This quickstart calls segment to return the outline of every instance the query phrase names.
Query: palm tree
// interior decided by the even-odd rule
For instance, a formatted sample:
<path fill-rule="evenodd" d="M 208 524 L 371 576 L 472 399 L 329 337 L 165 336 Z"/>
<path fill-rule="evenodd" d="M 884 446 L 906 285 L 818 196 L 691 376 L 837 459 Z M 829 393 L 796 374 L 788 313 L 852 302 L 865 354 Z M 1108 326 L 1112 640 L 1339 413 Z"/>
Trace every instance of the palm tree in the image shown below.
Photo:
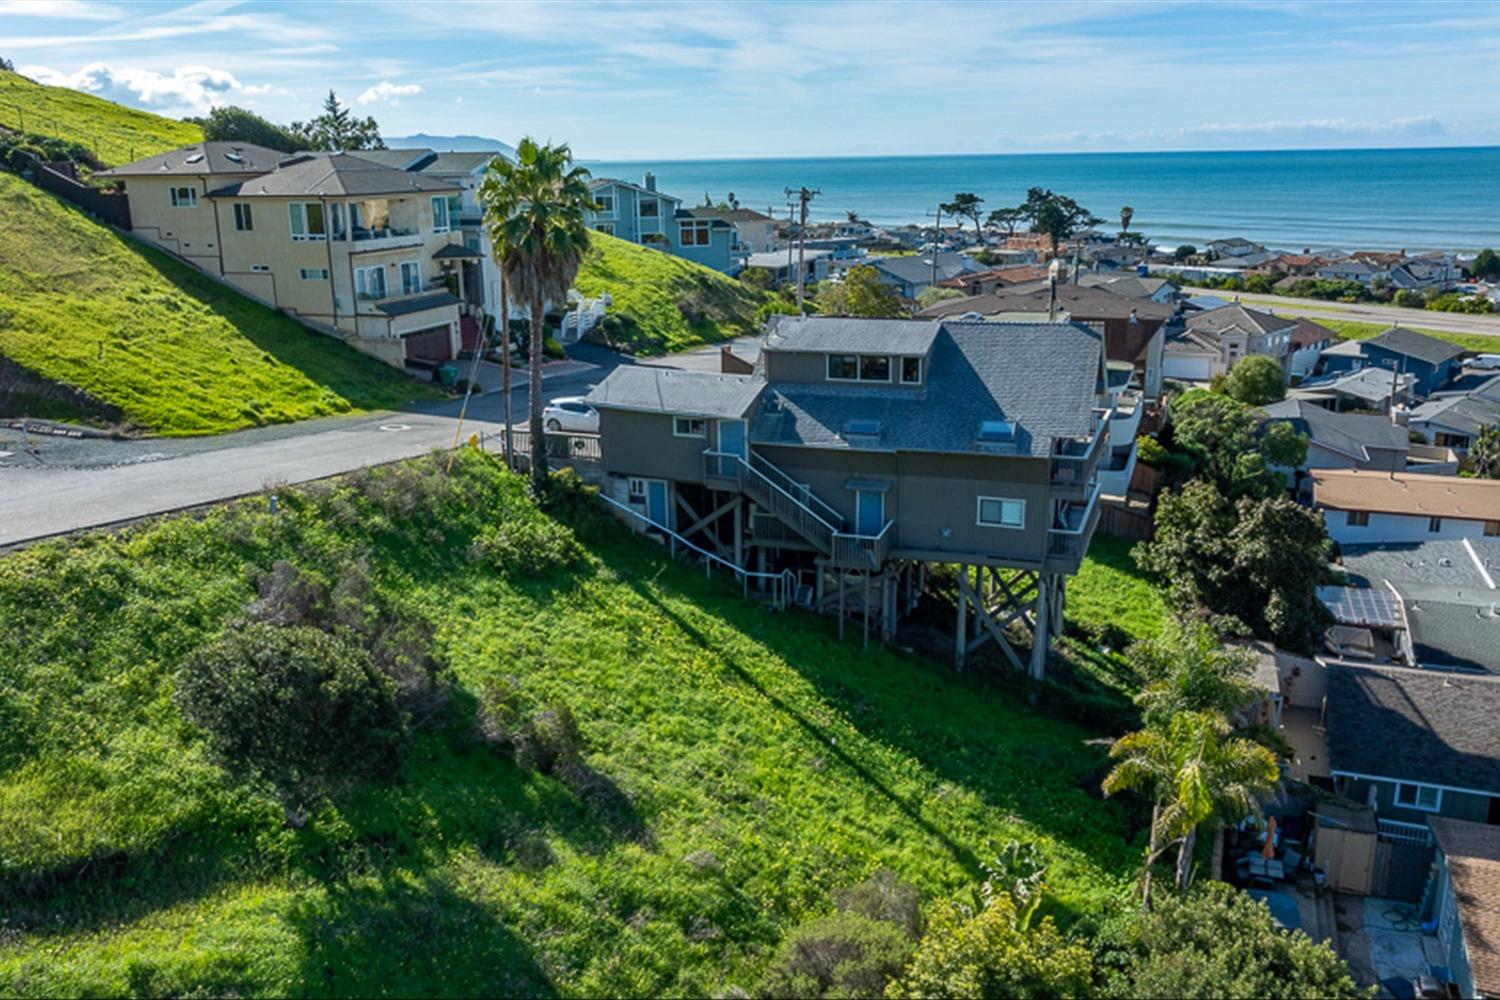
<path fill-rule="evenodd" d="M 1144 684 L 1134 701 L 1141 707 L 1147 725 L 1165 726 L 1179 712 L 1216 712 L 1227 717 L 1246 708 L 1266 694 L 1252 682 L 1255 655 L 1245 647 L 1225 647 L 1210 626 L 1200 621 L 1185 622 L 1170 617 L 1158 636 L 1133 643 L 1126 654 Z"/>
<path fill-rule="evenodd" d="M 1175 844 L 1178 848 L 1175 885 L 1184 892 L 1189 884 L 1197 827 L 1210 820 L 1237 821 L 1260 812 L 1256 796 L 1272 789 L 1280 776 L 1273 753 L 1253 741 L 1232 736 L 1225 718 L 1214 712 L 1181 712 L 1164 728 L 1147 728 L 1121 737 L 1111 748 L 1110 755 L 1117 762 L 1102 784 L 1107 796 L 1126 789 L 1150 795 L 1154 804 L 1143 878 L 1143 905 L 1149 905 L 1153 864 Z"/>
<path fill-rule="evenodd" d="M 516 297 L 530 303 L 528 376 L 531 449 L 531 484 L 533 495 L 539 495 L 547 480 L 541 374 L 543 352 L 545 307 L 548 301 L 560 301 L 566 296 L 590 243 L 584 212 L 596 208 L 588 188 L 589 170 L 573 166 L 568 145 L 542 145 L 528 137 L 519 144 L 514 162 L 498 157 L 491 162 L 479 190 L 494 251 Z"/>
<path fill-rule="evenodd" d="M 1133 217 L 1133 207 L 1127 205 L 1122 207 L 1120 211 L 1120 218 L 1122 234 L 1128 233 L 1130 224 Z"/>

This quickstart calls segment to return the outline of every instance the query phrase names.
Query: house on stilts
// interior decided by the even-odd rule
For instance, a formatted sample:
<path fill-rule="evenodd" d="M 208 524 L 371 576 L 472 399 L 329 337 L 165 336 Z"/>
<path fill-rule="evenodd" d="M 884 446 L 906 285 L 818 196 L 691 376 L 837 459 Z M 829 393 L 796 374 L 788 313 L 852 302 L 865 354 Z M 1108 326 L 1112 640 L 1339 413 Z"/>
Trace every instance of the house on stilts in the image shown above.
<path fill-rule="evenodd" d="M 752 373 L 739 376 L 622 365 L 586 398 L 600 412 L 601 493 L 634 524 L 691 544 L 758 579 L 791 574 L 800 602 L 863 628 L 865 638 L 889 639 L 920 596 L 934 565 L 957 567 L 958 597 L 954 652 L 957 666 L 978 646 L 993 640 L 1017 668 L 1041 678 L 1050 641 L 1062 628 L 1065 579 L 1079 569 L 1099 516 L 1097 470 L 1107 445 L 1111 400 L 1101 334 L 1079 324 L 783 317 L 771 328 Z M 1005 629 L 1018 621 L 1034 636 L 1029 664 L 1010 646 Z"/>

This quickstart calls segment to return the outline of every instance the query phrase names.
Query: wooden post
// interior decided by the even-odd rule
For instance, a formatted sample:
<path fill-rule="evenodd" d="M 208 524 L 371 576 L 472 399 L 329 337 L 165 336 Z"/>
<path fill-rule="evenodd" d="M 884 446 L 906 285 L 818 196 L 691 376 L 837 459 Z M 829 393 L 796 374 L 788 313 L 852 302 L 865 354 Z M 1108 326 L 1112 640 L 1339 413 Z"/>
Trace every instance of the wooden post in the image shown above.
<path fill-rule="evenodd" d="M 960 565 L 957 570 L 960 583 L 958 590 L 956 603 L 957 611 L 955 638 L 955 669 L 959 671 L 963 669 L 966 651 L 967 639 L 966 607 L 967 603 L 966 592 L 962 584 L 968 572 L 968 566 Z"/>
<path fill-rule="evenodd" d="M 836 577 L 835 584 L 838 590 L 838 604 L 839 638 L 843 641 L 845 634 L 845 594 L 846 588 L 842 573 L 838 573 Z"/>
<path fill-rule="evenodd" d="M 1030 661 L 1030 673 L 1032 678 L 1039 681 L 1044 680 L 1046 656 L 1048 651 L 1049 625 L 1048 613 L 1050 601 L 1048 593 L 1051 578 L 1045 576 L 1038 578 L 1037 595 L 1035 601 L 1035 623 Z"/>
<path fill-rule="evenodd" d="M 863 574 L 864 579 L 863 596 L 863 622 L 862 626 L 863 634 L 863 648 L 868 649 L 869 643 L 871 608 L 871 572 L 867 570 Z"/>
<path fill-rule="evenodd" d="M 734 555 L 735 564 L 742 569 L 744 568 L 743 533 L 743 526 L 742 503 L 736 502 L 733 509 Z"/>

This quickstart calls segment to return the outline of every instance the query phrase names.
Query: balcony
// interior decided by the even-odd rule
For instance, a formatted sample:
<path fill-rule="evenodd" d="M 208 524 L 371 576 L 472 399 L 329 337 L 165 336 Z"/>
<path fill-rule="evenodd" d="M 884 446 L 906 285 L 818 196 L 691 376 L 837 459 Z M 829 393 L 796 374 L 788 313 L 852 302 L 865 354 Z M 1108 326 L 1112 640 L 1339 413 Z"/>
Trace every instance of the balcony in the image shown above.
<path fill-rule="evenodd" d="M 1055 492 L 1062 497 L 1082 498 L 1086 495 L 1109 438 L 1108 423 L 1112 410 L 1103 408 L 1096 408 L 1091 411 L 1090 437 L 1056 442 L 1053 450 L 1050 480 Z"/>
<path fill-rule="evenodd" d="M 367 252 L 379 250 L 395 249 L 422 245 L 423 237 L 420 229 L 413 227 L 405 228 L 387 227 L 378 229 L 369 229 L 357 228 L 353 230 L 352 237 L 355 252 Z"/>
<path fill-rule="evenodd" d="M 1125 390 L 1116 397 L 1115 405 L 1110 417 L 1109 428 L 1110 439 L 1118 445 L 1136 438 L 1140 425 L 1144 407 L 1140 390 Z"/>
<path fill-rule="evenodd" d="M 862 535 L 839 532 L 834 534 L 830 562 L 835 566 L 844 568 L 875 569 L 882 565 L 889 551 L 893 522 L 888 520 L 877 535 Z"/>
<path fill-rule="evenodd" d="M 1070 504 L 1062 514 L 1058 524 L 1049 529 L 1045 565 L 1046 571 L 1070 573 L 1076 572 L 1087 550 L 1100 516 L 1099 491 L 1096 487 L 1091 494 L 1086 505 Z"/>

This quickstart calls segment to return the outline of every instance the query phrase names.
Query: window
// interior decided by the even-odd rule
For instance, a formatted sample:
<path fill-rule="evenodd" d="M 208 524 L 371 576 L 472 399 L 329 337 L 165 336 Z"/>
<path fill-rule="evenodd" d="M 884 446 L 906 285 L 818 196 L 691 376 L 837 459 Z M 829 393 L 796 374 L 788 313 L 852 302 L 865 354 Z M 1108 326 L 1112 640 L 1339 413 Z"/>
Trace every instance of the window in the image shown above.
<path fill-rule="evenodd" d="M 858 380 L 859 360 L 857 355 L 829 355 L 827 359 L 827 377 L 831 380 Z"/>
<path fill-rule="evenodd" d="M 378 266 L 360 268 L 355 270 L 357 295 L 363 299 L 380 299 L 386 297 L 386 288 L 384 267 Z"/>
<path fill-rule="evenodd" d="M 901 362 L 901 369 L 900 380 L 902 384 L 921 384 L 921 367 L 922 359 L 918 357 L 902 357 Z"/>
<path fill-rule="evenodd" d="M 659 217 L 659 202 L 655 199 L 644 199 L 639 202 L 639 216 L 643 218 L 655 218 Z"/>
<path fill-rule="evenodd" d="M 599 223 L 595 228 L 600 232 L 606 235 L 614 235 L 614 225 L 611 223 Z"/>
<path fill-rule="evenodd" d="M 1428 523 L 1428 527 L 1427 529 L 1429 533 L 1437 533 L 1441 531 L 1442 525 L 1442 519 L 1439 517 L 1430 517 Z"/>
<path fill-rule="evenodd" d="M 433 221 L 433 231 L 439 233 L 449 231 L 450 225 L 449 203 L 446 196 L 436 196 L 431 198 L 431 202 Z"/>
<path fill-rule="evenodd" d="M 1025 500 L 980 496 L 977 501 L 977 512 L 976 523 L 980 526 L 989 526 L 1011 528 L 1023 528 L 1025 519 Z"/>
<path fill-rule="evenodd" d="M 703 418 L 674 417 L 673 426 L 673 436 L 701 438 L 706 437 L 706 422 Z"/>
<path fill-rule="evenodd" d="M 1361 527 L 1368 526 L 1369 522 L 1369 511 L 1355 511 L 1351 510 L 1346 513 L 1346 525 L 1354 527 Z"/>
<path fill-rule="evenodd" d="M 349 231 L 347 223 L 348 211 L 343 203 L 335 202 L 330 205 L 331 227 L 332 240 L 345 241 L 349 239 Z"/>
<path fill-rule="evenodd" d="M 1484 537 L 1500 537 L 1500 520 L 1489 520 L 1484 522 L 1483 533 Z"/>
<path fill-rule="evenodd" d="M 171 206 L 176 207 L 196 207 L 197 201 L 196 188 L 189 186 L 184 187 L 175 187 L 170 190 Z"/>
<path fill-rule="evenodd" d="M 596 194 L 593 199 L 598 207 L 597 212 L 603 216 L 612 217 L 615 213 L 615 204 L 613 195 L 609 194 Z"/>
<path fill-rule="evenodd" d="M 322 204 L 317 202 L 294 202 L 289 205 L 291 239 L 295 241 L 318 241 L 326 239 L 326 234 Z"/>
<path fill-rule="evenodd" d="M 844 435 L 867 436 L 877 436 L 881 434 L 882 425 L 879 420 L 868 418 L 853 418 L 845 422 L 843 430 Z"/>
<path fill-rule="evenodd" d="M 422 290 L 422 280 L 420 264 L 418 261 L 402 261 L 400 265 L 401 293 L 405 295 L 416 294 Z"/>
<path fill-rule="evenodd" d="M 684 246 L 710 246 L 711 238 L 710 232 L 711 222 L 706 221 L 693 221 L 680 223 L 680 244 Z"/>
<path fill-rule="evenodd" d="M 240 231 L 253 231 L 253 223 L 252 206 L 247 203 L 234 203 L 233 207 L 235 230 Z"/>
<path fill-rule="evenodd" d="M 628 502 L 635 503 L 644 503 L 646 499 L 646 487 L 645 480 L 641 478 L 632 477 L 627 480 L 627 486 Z"/>
<path fill-rule="evenodd" d="M 329 273 L 327 269 L 315 268 L 302 268 L 300 271 L 300 276 L 302 280 L 314 280 L 327 281 Z"/>
<path fill-rule="evenodd" d="M 1441 789 L 1427 785 L 1400 783 L 1397 787 L 1395 804 L 1428 812 L 1437 812 L 1441 801 Z"/>
<path fill-rule="evenodd" d="M 881 355 L 860 355 L 860 372 L 859 377 L 861 381 L 872 381 L 889 382 L 891 378 L 891 360 L 889 356 Z"/>
<path fill-rule="evenodd" d="M 251 271 L 257 273 L 269 273 L 271 269 L 268 265 L 260 264 L 251 265 Z"/>

